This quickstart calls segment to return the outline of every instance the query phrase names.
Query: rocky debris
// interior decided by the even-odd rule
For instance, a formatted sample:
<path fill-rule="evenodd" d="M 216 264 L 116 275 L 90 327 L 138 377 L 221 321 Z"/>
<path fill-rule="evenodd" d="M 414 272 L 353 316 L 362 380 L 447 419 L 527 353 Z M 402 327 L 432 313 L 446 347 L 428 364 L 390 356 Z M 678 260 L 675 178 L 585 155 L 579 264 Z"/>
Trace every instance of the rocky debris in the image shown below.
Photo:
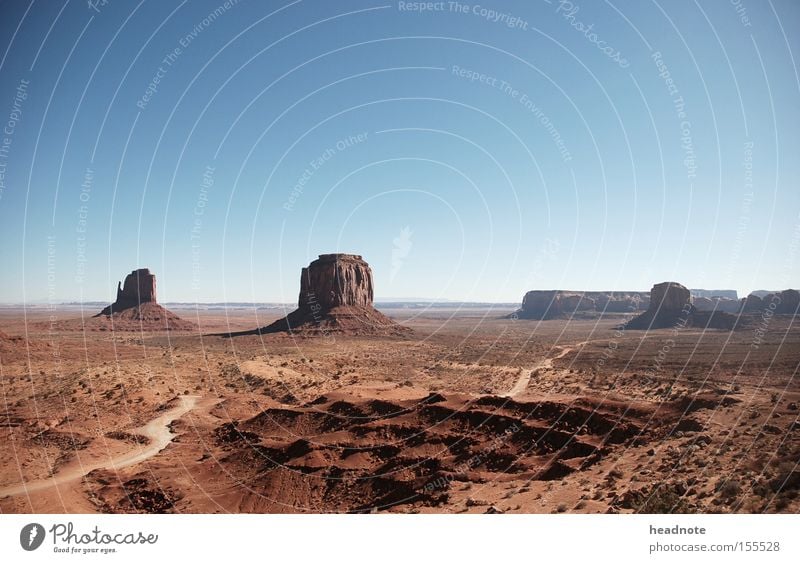
<path fill-rule="evenodd" d="M 585 292 L 558 290 L 531 290 L 524 295 L 521 308 L 515 313 L 519 318 L 534 319 L 548 319 L 570 317 L 576 313 L 633 312 L 646 309 L 650 296 L 645 292 L 612 292 L 590 291 Z"/>
<path fill-rule="evenodd" d="M 686 327 L 715 328 L 731 330 L 736 326 L 737 317 L 731 314 L 717 310 L 701 311 L 692 304 L 690 291 L 684 286 L 676 282 L 663 282 L 653 286 L 650 293 L 650 304 L 647 310 L 624 325 L 627 329 L 642 330 L 664 328 L 682 329 Z"/>
<path fill-rule="evenodd" d="M 371 269 L 360 255 L 346 254 L 324 254 L 302 269 L 298 308 L 287 316 L 257 331 L 261 333 L 284 332 L 299 333 L 307 335 L 325 335 L 329 333 L 364 334 L 385 334 L 396 335 L 408 333 L 410 329 L 399 325 L 375 309 L 373 305 L 374 289 Z"/>

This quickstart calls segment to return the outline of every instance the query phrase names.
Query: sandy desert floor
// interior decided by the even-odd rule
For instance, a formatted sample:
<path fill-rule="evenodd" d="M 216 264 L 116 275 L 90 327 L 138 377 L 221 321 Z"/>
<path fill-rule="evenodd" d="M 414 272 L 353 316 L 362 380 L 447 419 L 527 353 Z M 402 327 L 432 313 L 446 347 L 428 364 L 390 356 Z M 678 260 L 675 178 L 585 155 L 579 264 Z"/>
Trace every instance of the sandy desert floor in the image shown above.
<path fill-rule="evenodd" d="M 409 336 L 296 338 L 280 334 L 227 337 L 218 334 L 263 326 L 282 316 L 279 310 L 174 310 L 179 316 L 198 325 L 197 330 L 167 333 L 82 331 L 60 321 L 81 317 L 77 308 L 0 309 L 0 444 L 0 512 L 524 512 L 800 512 L 800 378 L 800 327 L 793 318 L 773 316 L 767 324 L 734 332 L 667 329 L 649 332 L 617 330 L 626 317 L 540 321 L 507 319 L 508 310 L 383 310 L 414 331 Z"/>

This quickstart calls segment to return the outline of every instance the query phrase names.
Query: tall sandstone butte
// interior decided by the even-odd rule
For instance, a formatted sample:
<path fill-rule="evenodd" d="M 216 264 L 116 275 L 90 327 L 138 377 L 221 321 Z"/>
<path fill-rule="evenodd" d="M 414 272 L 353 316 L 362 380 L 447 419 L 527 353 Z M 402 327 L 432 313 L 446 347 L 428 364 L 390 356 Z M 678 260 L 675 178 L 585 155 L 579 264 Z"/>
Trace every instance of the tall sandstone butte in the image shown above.
<path fill-rule="evenodd" d="M 156 278 L 147 268 L 142 268 L 131 272 L 124 280 L 124 285 L 118 282 L 117 294 L 115 303 L 120 309 L 126 306 L 134 306 L 148 302 L 157 303 Z"/>
<path fill-rule="evenodd" d="M 302 269 L 298 308 L 287 316 L 261 329 L 261 333 L 280 332 L 296 332 L 307 334 L 347 333 L 352 334 L 402 334 L 410 330 L 399 325 L 375 309 L 373 305 L 374 291 L 371 267 L 359 255 L 341 254 L 322 254 L 307 267 Z"/>
<path fill-rule="evenodd" d="M 342 254 L 322 254 L 307 267 L 302 269 L 301 276 L 301 286 L 298 304 L 299 309 L 316 302 L 326 311 L 341 306 L 348 306 L 368 308 L 373 307 L 374 290 L 371 269 L 360 255 Z"/>

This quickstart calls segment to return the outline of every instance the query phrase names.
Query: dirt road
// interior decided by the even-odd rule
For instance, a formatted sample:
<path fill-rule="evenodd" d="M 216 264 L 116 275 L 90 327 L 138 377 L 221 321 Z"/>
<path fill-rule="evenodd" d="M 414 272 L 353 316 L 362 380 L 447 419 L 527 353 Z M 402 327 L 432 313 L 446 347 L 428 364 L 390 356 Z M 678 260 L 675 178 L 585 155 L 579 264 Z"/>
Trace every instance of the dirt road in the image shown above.
<path fill-rule="evenodd" d="M 537 370 L 546 369 L 552 369 L 552 362 L 563 357 L 577 348 L 584 345 L 590 341 L 583 341 L 575 344 L 556 346 L 553 348 L 561 350 L 557 355 L 547 358 L 529 370 L 522 373 L 514 385 L 510 390 L 500 396 L 511 398 L 515 397 L 524 392 L 527 388 L 533 373 Z"/>
<path fill-rule="evenodd" d="M 174 437 L 169 425 L 194 408 L 199 397 L 190 395 L 179 396 L 179 405 L 172 409 L 166 411 L 143 426 L 130 432 L 147 437 L 150 441 L 145 445 L 136 445 L 133 449 L 106 460 L 101 460 L 88 464 L 81 463 L 79 459 L 67 465 L 51 477 L 7 487 L 0 489 L 0 498 L 25 494 L 45 489 L 82 478 L 92 471 L 99 469 L 117 470 L 137 464 L 154 456 L 167 447 Z"/>

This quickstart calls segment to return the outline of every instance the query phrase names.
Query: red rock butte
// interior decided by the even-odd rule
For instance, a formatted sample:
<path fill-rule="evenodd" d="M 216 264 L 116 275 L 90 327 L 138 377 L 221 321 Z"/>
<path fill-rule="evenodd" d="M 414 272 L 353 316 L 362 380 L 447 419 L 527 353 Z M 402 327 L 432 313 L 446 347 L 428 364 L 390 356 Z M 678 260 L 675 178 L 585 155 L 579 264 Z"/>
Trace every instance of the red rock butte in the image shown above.
<path fill-rule="evenodd" d="M 156 276 L 146 268 L 134 270 L 128 274 L 123 282 L 118 282 L 117 292 L 115 301 L 94 317 L 96 323 L 87 323 L 87 327 L 103 330 L 191 330 L 195 328 L 194 324 L 182 319 L 157 303 L 157 295 Z M 94 327 L 98 322 L 102 322 L 104 326 Z"/>
<path fill-rule="evenodd" d="M 261 333 L 284 332 L 294 332 L 311 335 L 324 335 L 328 333 L 363 334 L 403 334 L 410 330 L 396 323 L 375 309 L 373 305 L 374 289 L 371 267 L 359 255 L 338 253 L 321 255 L 302 270 L 297 309 L 285 317 L 260 330 Z"/>

